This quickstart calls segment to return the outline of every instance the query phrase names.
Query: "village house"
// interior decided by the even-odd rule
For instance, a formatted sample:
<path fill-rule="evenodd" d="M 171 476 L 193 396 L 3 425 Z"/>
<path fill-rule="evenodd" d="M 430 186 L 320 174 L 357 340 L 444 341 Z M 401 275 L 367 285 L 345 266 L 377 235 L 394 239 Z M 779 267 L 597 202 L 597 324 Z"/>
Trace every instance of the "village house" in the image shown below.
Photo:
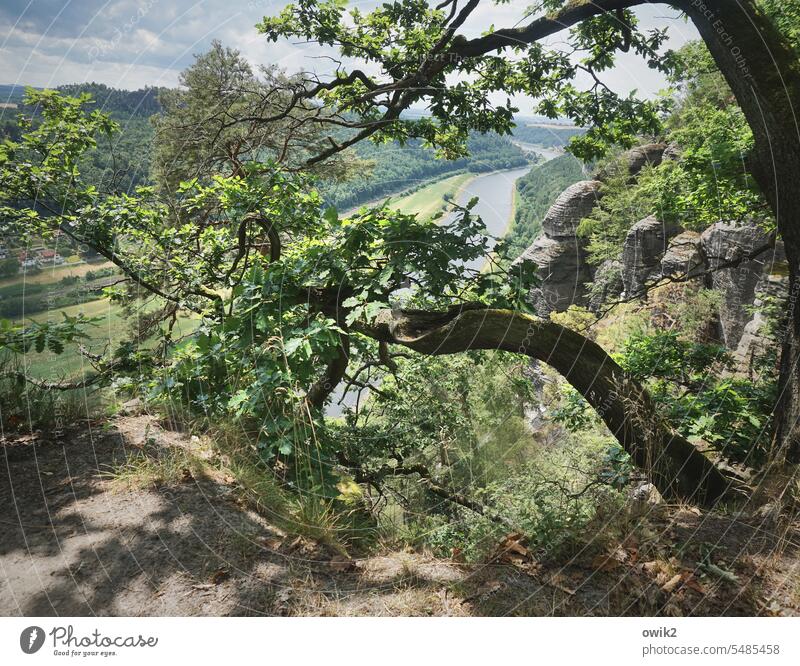
<path fill-rule="evenodd" d="M 25 269 L 38 268 L 37 258 L 29 255 L 28 253 L 23 251 L 18 254 L 18 258 L 20 266 L 23 270 Z"/>
<path fill-rule="evenodd" d="M 37 263 L 40 268 L 50 267 L 63 264 L 65 260 L 60 254 L 53 250 L 49 249 L 44 249 L 39 252 L 37 258 Z"/>

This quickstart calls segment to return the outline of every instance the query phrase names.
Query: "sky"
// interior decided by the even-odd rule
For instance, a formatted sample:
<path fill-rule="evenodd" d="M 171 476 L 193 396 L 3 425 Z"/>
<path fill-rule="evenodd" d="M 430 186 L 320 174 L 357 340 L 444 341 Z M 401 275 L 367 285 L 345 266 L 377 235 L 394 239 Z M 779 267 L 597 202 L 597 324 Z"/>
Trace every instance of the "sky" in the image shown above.
<path fill-rule="evenodd" d="M 254 64 L 276 64 L 290 72 L 301 70 L 325 73 L 330 66 L 319 46 L 284 42 L 270 43 L 253 28 L 263 16 L 276 14 L 287 2 L 281 0 L 2 0 L 0 13 L 0 83 L 52 87 L 66 83 L 95 81 L 119 88 L 135 89 L 145 86 L 177 86 L 180 71 L 192 63 L 194 55 L 204 52 L 214 38 L 239 50 Z M 663 85 L 663 80 L 634 55 L 623 55 L 616 69 L 607 76 L 607 82 L 622 93 L 635 89 L 647 96 L 655 94 Z M 490 25 L 501 26 L 513 25 L 520 20 L 527 2 L 515 0 L 500 6 L 486 0 L 471 17 L 462 32 L 468 37 L 477 36 Z M 677 11 L 656 3 L 637 10 L 644 28 L 669 26 L 673 49 L 698 36 L 693 26 L 678 18 Z M 351 4 L 366 9 L 378 3 L 355 0 Z M 523 114 L 526 100 L 515 99 Z"/>

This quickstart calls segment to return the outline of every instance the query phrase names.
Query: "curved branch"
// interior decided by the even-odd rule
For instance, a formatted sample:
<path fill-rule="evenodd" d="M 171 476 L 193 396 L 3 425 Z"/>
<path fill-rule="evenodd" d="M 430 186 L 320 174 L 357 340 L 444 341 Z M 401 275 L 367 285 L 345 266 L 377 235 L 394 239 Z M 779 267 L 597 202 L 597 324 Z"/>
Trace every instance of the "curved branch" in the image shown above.
<path fill-rule="evenodd" d="M 556 14 L 540 17 L 522 27 L 500 29 L 452 48 L 449 52 L 459 57 L 477 57 L 499 49 L 522 46 L 555 34 L 580 22 L 605 13 L 624 9 L 643 4 L 647 4 L 647 0 L 589 0 L 582 2 L 571 2 Z M 677 4 L 668 0 L 664 4 Z"/>
<path fill-rule="evenodd" d="M 73 382 L 41 380 L 30 376 L 23 372 L 17 371 L 0 373 L 0 379 L 11 379 L 29 384 L 39 389 L 46 391 L 65 391 L 82 390 L 92 388 L 98 388 L 99 383 L 108 379 L 108 375 L 100 373 L 90 376 L 82 380 Z"/>
<path fill-rule="evenodd" d="M 345 375 L 349 361 L 350 339 L 346 333 L 339 334 L 340 344 L 338 355 L 329 362 L 323 374 L 312 386 L 309 390 L 306 398 L 309 404 L 314 408 L 318 410 L 323 408 L 328 398 L 339 383 L 341 382 Z"/>
<path fill-rule="evenodd" d="M 709 459 L 666 423 L 644 387 L 629 375 L 596 343 L 573 331 L 553 322 L 506 310 L 471 307 L 439 312 L 407 310 L 381 312 L 371 324 L 358 324 L 358 331 L 377 340 L 402 345 L 420 353 L 432 355 L 450 354 L 479 349 L 500 350 L 528 355 L 552 366 L 589 402 L 636 464 L 647 472 L 662 495 L 671 498 L 690 499 L 709 504 L 732 495 L 733 483 Z"/>

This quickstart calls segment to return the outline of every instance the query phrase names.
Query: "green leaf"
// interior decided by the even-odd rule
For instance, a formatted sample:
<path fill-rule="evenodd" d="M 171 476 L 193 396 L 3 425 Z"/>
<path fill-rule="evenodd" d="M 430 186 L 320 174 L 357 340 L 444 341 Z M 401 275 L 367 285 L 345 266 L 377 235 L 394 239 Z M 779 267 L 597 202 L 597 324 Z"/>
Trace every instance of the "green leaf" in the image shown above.
<path fill-rule="evenodd" d="M 332 225 L 338 221 L 338 212 L 335 206 L 330 206 L 323 212 L 323 218 Z"/>

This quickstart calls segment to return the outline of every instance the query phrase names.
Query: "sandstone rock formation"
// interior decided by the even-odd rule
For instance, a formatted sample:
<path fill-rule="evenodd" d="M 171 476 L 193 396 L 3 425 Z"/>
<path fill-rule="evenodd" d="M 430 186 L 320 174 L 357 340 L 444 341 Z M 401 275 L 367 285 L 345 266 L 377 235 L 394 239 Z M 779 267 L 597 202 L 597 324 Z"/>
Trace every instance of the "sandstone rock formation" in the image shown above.
<path fill-rule="evenodd" d="M 588 306 L 591 310 L 597 312 L 607 303 L 618 299 L 623 291 L 622 270 L 623 266 L 621 261 L 616 260 L 607 260 L 598 266 L 594 273 L 592 283 L 590 290 Z"/>
<path fill-rule="evenodd" d="M 542 223 L 543 233 L 521 256 L 519 260 L 531 260 L 536 264 L 542 284 L 531 295 L 536 312 L 541 316 L 546 316 L 552 311 L 562 311 L 572 304 L 584 304 L 586 295 L 585 283 L 591 280 L 592 274 L 585 255 L 585 241 L 577 237 L 575 232 L 580 221 L 590 213 L 598 201 L 601 182 L 594 180 L 586 180 L 574 184 L 563 192 L 549 210 Z"/>
<path fill-rule="evenodd" d="M 585 283 L 594 281 L 598 273 L 607 283 L 603 288 L 609 294 L 618 295 L 621 290 L 616 274 L 608 267 L 602 271 L 596 271 L 587 263 L 584 239 L 578 238 L 575 232 L 580 221 L 591 213 L 601 195 L 602 180 L 610 176 L 612 172 L 600 170 L 594 180 L 581 181 L 569 187 L 560 195 L 543 220 L 542 233 L 518 260 L 529 259 L 538 266 L 538 273 L 542 281 L 541 287 L 533 290 L 531 298 L 536 311 L 540 316 L 547 316 L 552 311 L 563 311 L 573 304 L 584 305 L 587 301 L 588 290 Z M 616 169 L 623 168 L 633 177 L 647 164 L 657 166 L 661 161 L 666 145 L 659 143 L 640 146 L 623 153 L 612 168 Z M 598 301 L 598 291 L 596 287 L 592 293 L 592 301 Z"/>
<path fill-rule="evenodd" d="M 772 273 L 768 272 L 763 275 L 757 288 L 753 306 L 754 312 L 752 318 L 744 326 L 742 335 L 735 350 L 734 356 L 741 371 L 752 378 L 757 375 L 764 366 L 758 360 L 772 350 L 779 354 L 775 337 L 777 331 L 771 331 L 765 308 L 777 306 L 788 292 L 788 275 L 781 273 Z"/>
<path fill-rule="evenodd" d="M 646 165 L 658 166 L 664 158 L 664 154 L 668 146 L 663 143 L 653 143 L 635 147 L 621 154 L 617 161 L 613 163 L 607 168 L 599 170 L 595 176 L 595 178 L 602 181 L 607 179 L 616 172 L 620 167 L 627 168 L 628 173 L 631 177 L 635 177 Z"/>
<path fill-rule="evenodd" d="M 706 269 L 702 248 L 701 235 L 694 231 L 684 231 L 670 240 L 666 251 L 661 259 L 661 268 L 660 273 L 662 277 L 685 278 L 696 278 L 702 275 Z"/>
<path fill-rule="evenodd" d="M 599 311 L 603 304 L 621 296 L 632 296 L 643 293 L 647 284 L 666 277 L 681 278 L 697 278 L 695 284 L 713 288 L 721 293 L 722 301 L 718 311 L 722 341 L 744 362 L 761 352 L 766 344 L 764 315 L 752 310 L 764 305 L 766 299 L 786 294 L 786 280 L 775 267 L 786 263 L 779 247 L 766 249 L 754 258 L 740 259 L 769 244 L 764 231 L 754 224 L 716 223 L 701 234 L 664 224 L 654 216 L 645 217 L 631 228 L 625 240 L 620 261 L 608 261 L 595 268 L 587 263 L 584 239 L 576 237 L 576 230 L 581 220 L 590 214 L 602 196 L 602 182 L 611 176 L 614 171 L 598 171 L 594 179 L 575 183 L 561 194 L 546 215 L 541 236 L 517 260 L 528 259 L 537 265 L 541 285 L 532 291 L 531 298 L 537 314 L 547 316 L 554 311 L 565 311 L 571 304 L 585 305 Z M 625 168 L 633 178 L 647 164 L 656 166 L 666 159 L 679 159 L 678 148 L 663 144 L 648 144 L 625 152 L 612 168 Z"/>
<path fill-rule="evenodd" d="M 629 231 L 623 244 L 622 259 L 622 278 L 625 297 L 632 297 L 644 293 L 648 283 L 661 277 L 661 261 L 668 248 L 669 239 L 677 233 L 678 229 L 663 223 L 656 217 L 652 215 L 637 222 Z"/>
<path fill-rule="evenodd" d="M 720 328 L 723 341 L 731 349 L 736 349 L 744 331 L 745 326 L 752 316 L 748 308 L 754 303 L 756 290 L 766 266 L 771 265 L 775 253 L 771 249 L 752 259 L 742 259 L 758 248 L 766 245 L 769 241 L 765 232 L 755 225 L 738 225 L 720 222 L 711 226 L 703 232 L 701 238 L 708 269 L 713 271 L 709 285 L 721 293 L 722 299 L 719 309 Z M 721 267 L 733 262 L 739 262 L 728 268 Z"/>

